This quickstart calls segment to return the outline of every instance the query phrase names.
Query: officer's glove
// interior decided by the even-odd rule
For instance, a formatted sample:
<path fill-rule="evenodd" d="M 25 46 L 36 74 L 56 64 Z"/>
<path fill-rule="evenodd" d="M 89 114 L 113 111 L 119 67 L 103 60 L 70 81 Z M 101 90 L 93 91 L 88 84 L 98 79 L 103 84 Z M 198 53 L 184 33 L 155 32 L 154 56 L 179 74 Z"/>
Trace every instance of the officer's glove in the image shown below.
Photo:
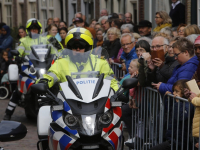
<path fill-rule="evenodd" d="M 48 40 L 54 47 L 58 49 L 62 49 L 61 45 L 60 44 L 55 37 L 50 37 Z"/>

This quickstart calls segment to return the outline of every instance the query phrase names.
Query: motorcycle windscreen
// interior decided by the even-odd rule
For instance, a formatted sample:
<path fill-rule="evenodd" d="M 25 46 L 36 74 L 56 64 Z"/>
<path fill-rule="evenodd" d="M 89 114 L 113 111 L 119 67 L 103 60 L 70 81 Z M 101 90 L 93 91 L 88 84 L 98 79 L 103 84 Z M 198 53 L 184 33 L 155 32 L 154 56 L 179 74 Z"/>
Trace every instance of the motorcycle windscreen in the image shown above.
<path fill-rule="evenodd" d="M 107 97 L 110 89 L 111 83 L 112 78 L 113 80 L 114 74 L 114 73 L 111 68 L 109 63 L 108 62 L 108 55 L 106 51 L 101 48 L 103 47 L 98 47 L 94 49 L 89 51 L 84 52 L 84 50 L 73 50 L 65 49 L 63 52 L 62 58 L 56 61 L 54 66 L 51 67 L 49 71 L 58 74 L 60 79 L 61 85 L 62 90 L 65 95 L 67 99 L 72 99 L 80 101 L 87 103 L 91 102 L 99 98 L 103 97 Z M 66 54 L 68 55 L 63 55 Z"/>

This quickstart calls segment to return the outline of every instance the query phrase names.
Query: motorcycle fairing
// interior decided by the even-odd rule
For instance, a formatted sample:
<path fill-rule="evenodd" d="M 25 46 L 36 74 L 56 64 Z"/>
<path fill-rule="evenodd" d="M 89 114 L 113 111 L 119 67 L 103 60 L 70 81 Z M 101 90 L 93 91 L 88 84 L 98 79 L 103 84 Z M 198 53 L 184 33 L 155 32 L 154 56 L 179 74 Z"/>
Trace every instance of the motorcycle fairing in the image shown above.
<path fill-rule="evenodd" d="M 113 130 L 105 139 L 113 146 L 114 150 L 121 150 L 122 142 L 122 126 L 123 128 L 122 121 L 120 125 L 120 126 L 116 128 L 113 129 Z"/>
<path fill-rule="evenodd" d="M 103 128 L 103 130 L 101 136 L 102 136 L 112 129 L 119 121 L 122 115 L 122 112 L 120 107 L 115 107 L 111 110 L 113 110 L 113 118 L 112 122 L 107 128 Z M 109 100 L 108 98 L 108 100 L 107 103 Z"/>
<path fill-rule="evenodd" d="M 50 126 L 49 133 L 49 138 L 48 136 L 49 144 L 49 148 L 52 150 L 66 150 L 76 141 L 70 137 L 62 132 L 61 131 L 57 132 L 55 132 Z"/>
<path fill-rule="evenodd" d="M 71 108 L 70 107 L 66 101 L 63 102 L 64 111 L 68 112 L 66 113 L 72 114 Z"/>
<path fill-rule="evenodd" d="M 35 83 L 35 81 L 27 77 L 23 77 L 22 75 L 19 75 L 18 88 L 21 93 L 26 94 L 30 88 L 31 86 L 31 85 Z"/>
<path fill-rule="evenodd" d="M 29 76 L 34 79 L 37 79 L 37 77 L 31 74 L 30 73 L 28 69 L 28 66 L 35 68 L 34 67 L 32 63 L 26 55 L 25 57 L 28 61 L 29 65 L 25 65 L 24 63 L 21 64 L 21 68 L 23 72 Z"/>
<path fill-rule="evenodd" d="M 72 130 L 64 123 L 62 115 L 62 110 L 58 110 L 60 111 L 52 111 L 52 117 L 53 121 L 57 123 L 57 124 L 68 132 L 78 137 L 79 137 L 79 135 L 77 131 L 78 130 Z"/>

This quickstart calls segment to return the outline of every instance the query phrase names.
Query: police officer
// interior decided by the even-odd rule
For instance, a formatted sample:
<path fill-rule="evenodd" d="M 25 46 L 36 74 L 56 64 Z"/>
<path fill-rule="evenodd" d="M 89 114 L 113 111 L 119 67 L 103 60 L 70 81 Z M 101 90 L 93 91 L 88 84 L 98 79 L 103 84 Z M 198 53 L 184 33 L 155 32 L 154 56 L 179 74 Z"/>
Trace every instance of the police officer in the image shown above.
<path fill-rule="evenodd" d="M 58 59 L 51 67 L 48 71 L 48 73 L 43 75 L 44 78 L 48 79 L 48 84 L 49 88 L 53 86 L 57 81 L 62 82 L 68 81 L 65 79 L 68 74 L 70 77 L 72 72 L 82 72 L 95 71 L 99 71 L 101 75 L 103 73 L 104 73 L 104 77 L 111 80 L 111 88 L 112 88 L 116 91 L 117 91 L 119 87 L 118 82 L 115 78 L 112 78 L 113 74 L 114 74 L 108 63 L 105 59 L 102 59 L 97 56 L 90 53 L 89 50 L 92 50 L 93 46 L 93 39 L 92 35 L 89 30 L 88 30 L 84 28 L 72 28 L 68 33 L 65 40 L 65 43 L 68 49 L 72 50 L 66 58 Z M 84 55 L 74 55 L 75 52 L 84 53 Z M 69 57 L 72 56 L 73 54 L 73 57 Z"/>
<path fill-rule="evenodd" d="M 34 45 L 43 44 L 43 43 L 46 44 L 47 42 L 46 37 L 43 38 L 38 35 L 42 33 L 42 26 L 40 22 L 37 19 L 33 18 L 28 20 L 26 26 L 26 30 L 27 36 L 23 38 L 20 39 L 19 45 L 16 49 L 19 51 L 20 55 L 21 56 L 25 56 L 30 54 L 31 50 L 30 46 Z M 17 87 L 12 94 L 12 95 L 8 104 L 8 106 L 5 113 L 7 114 L 4 116 L 4 120 L 10 120 L 11 117 L 13 113 L 20 98 L 20 94 L 18 94 Z"/>

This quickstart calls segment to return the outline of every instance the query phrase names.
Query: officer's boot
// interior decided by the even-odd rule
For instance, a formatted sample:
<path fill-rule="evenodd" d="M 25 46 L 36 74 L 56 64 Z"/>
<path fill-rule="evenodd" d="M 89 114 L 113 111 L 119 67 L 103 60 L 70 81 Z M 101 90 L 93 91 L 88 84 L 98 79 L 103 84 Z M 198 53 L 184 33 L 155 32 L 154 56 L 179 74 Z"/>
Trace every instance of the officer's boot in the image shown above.
<path fill-rule="evenodd" d="M 7 108 L 5 112 L 6 113 L 3 119 L 4 120 L 10 120 L 13 113 L 15 109 L 17 104 L 14 103 L 10 101 Z"/>

